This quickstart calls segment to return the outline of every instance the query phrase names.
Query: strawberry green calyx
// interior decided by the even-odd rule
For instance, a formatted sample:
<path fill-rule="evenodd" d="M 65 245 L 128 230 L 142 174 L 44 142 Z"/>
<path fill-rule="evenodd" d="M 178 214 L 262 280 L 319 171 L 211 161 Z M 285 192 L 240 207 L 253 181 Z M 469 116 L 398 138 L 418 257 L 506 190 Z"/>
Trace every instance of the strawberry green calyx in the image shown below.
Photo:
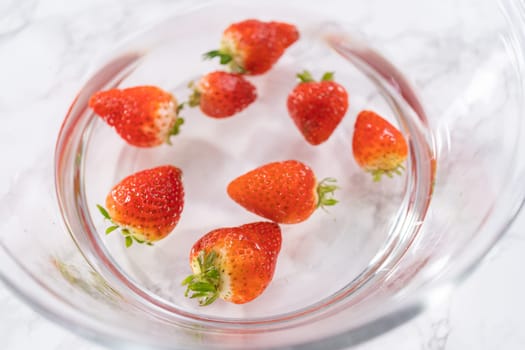
<path fill-rule="evenodd" d="M 321 79 L 321 81 L 333 81 L 334 76 L 335 72 L 327 72 L 325 73 L 324 73 Z"/>
<path fill-rule="evenodd" d="M 300 81 L 302 83 L 311 82 L 315 82 L 315 80 L 312 76 L 310 72 L 306 70 L 305 69 L 302 73 L 298 73 L 296 76 Z"/>
<path fill-rule="evenodd" d="M 180 116 L 180 112 L 184 109 L 186 102 L 184 102 L 177 105 L 176 112 L 176 118 L 175 122 L 173 126 L 170 130 L 168 134 L 165 142 L 169 145 L 172 145 L 171 141 L 171 137 L 179 134 L 180 132 L 180 126 L 184 124 L 184 119 Z"/>
<path fill-rule="evenodd" d="M 191 95 L 189 97 L 187 103 L 190 107 L 196 107 L 200 105 L 201 95 L 201 93 L 198 88 L 195 87 L 193 82 L 190 82 L 190 84 L 188 84 L 188 87 L 193 89 L 193 91 Z"/>
<path fill-rule="evenodd" d="M 117 223 L 114 222 L 109 214 L 105 208 L 98 204 L 97 203 L 97 208 L 104 218 L 110 221 L 113 224 L 105 230 L 105 234 L 107 235 L 116 230 L 120 228 L 121 233 L 125 238 L 125 243 L 126 247 L 130 247 L 134 242 L 141 244 L 145 244 L 150 246 L 154 245 L 152 243 L 146 240 L 141 236 L 139 236 L 135 233 L 131 232 L 129 228 L 122 227 Z"/>
<path fill-rule="evenodd" d="M 184 124 L 184 119 L 180 117 L 179 116 L 176 120 L 174 125 L 170 131 L 167 138 L 166 142 L 169 146 L 170 145 L 172 144 L 170 139 L 172 135 L 173 136 L 178 135 L 180 132 L 180 126 Z"/>
<path fill-rule="evenodd" d="M 300 83 L 315 82 L 317 81 L 313 78 L 313 77 L 309 71 L 305 70 L 303 72 L 299 73 L 296 75 L 300 82 Z M 327 72 L 325 73 L 324 73 L 321 79 L 321 81 L 333 81 L 334 76 L 335 72 Z"/>
<path fill-rule="evenodd" d="M 180 113 L 184 108 L 187 102 L 184 102 L 178 105 L 176 111 L 177 115 L 177 117 Z"/>
<path fill-rule="evenodd" d="M 178 117 L 175 122 L 168 135 L 168 138 L 166 142 L 171 145 L 170 137 L 176 135 L 178 135 L 180 132 L 180 126 L 184 124 L 185 121 L 184 120 L 182 117 Z"/>
<path fill-rule="evenodd" d="M 214 251 L 207 253 L 201 250 L 195 260 L 198 267 L 198 272 L 188 276 L 182 281 L 182 285 L 187 287 L 185 294 L 185 296 L 194 299 L 198 299 L 199 305 L 202 306 L 206 306 L 211 304 L 219 297 L 220 275 L 219 270 L 216 265 L 217 263 L 217 253 Z"/>
<path fill-rule="evenodd" d="M 316 189 L 317 197 L 318 198 L 316 208 L 323 208 L 327 206 L 332 206 L 338 203 L 338 200 L 332 197 L 334 193 L 339 187 L 334 184 L 338 181 L 333 178 L 326 178 L 319 182 Z"/>
<path fill-rule="evenodd" d="M 212 59 L 219 56 L 220 64 L 224 65 L 228 65 L 232 73 L 237 73 L 242 74 L 246 73 L 246 69 L 239 64 L 239 63 L 235 61 L 234 56 L 227 50 L 212 50 L 203 54 L 203 59 Z"/>
<path fill-rule="evenodd" d="M 220 59 L 220 64 L 226 64 L 230 63 L 233 59 L 232 55 L 228 53 L 218 50 L 212 50 L 203 54 L 204 59 L 211 59 L 217 57 L 221 58 Z"/>
<path fill-rule="evenodd" d="M 395 167 L 391 169 L 378 169 L 370 170 L 368 171 L 372 174 L 373 180 L 374 182 L 378 182 L 382 179 L 382 175 L 385 175 L 389 177 L 389 178 L 393 178 L 395 174 L 396 175 L 402 175 L 405 168 L 402 164 L 400 164 Z"/>

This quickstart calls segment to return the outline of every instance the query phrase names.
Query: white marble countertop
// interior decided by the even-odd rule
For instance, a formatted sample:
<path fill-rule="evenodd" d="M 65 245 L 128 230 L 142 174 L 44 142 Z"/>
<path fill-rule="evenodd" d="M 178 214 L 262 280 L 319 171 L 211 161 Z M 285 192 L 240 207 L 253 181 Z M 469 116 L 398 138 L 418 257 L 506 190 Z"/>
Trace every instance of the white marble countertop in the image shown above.
<path fill-rule="evenodd" d="M 415 350 L 434 350 L 495 349 L 516 350 L 525 348 L 525 334 L 523 327 L 525 323 L 525 281 L 522 268 L 525 264 L 525 212 L 522 212 L 509 231 L 472 275 L 461 285 L 439 306 L 428 310 L 408 323 L 357 347 L 358 350 L 392 349 Z M 75 1 L 44 0 L 40 1 L 28 1 L 23 9 L 29 20 L 21 30 L 0 36 L 0 47 L 19 50 L 35 40 L 52 37 L 56 40 L 46 41 L 46 53 L 37 66 L 32 72 L 39 72 L 32 78 L 52 82 L 55 74 L 60 74 L 63 85 L 56 88 L 64 97 L 72 99 L 79 83 L 75 78 L 83 74 L 82 66 L 72 64 L 76 57 L 85 57 L 91 54 L 90 50 L 102 51 L 124 35 L 131 26 L 147 25 L 162 17 L 166 8 L 175 9 L 184 1 L 157 0 L 146 2 L 135 0 L 79 0 Z M 59 350 L 63 349 L 92 350 L 105 349 L 102 345 L 93 344 L 61 328 L 32 310 L 0 283 L 0 349 L 11 350 L 37 349 L 42 350 Z M 89 36 L 90 19 L 98 15 L 97 10 L 103 6 L 105 11 L 98 16 L 97 25 L 106 27 L 103 31 L 107 37 Z M 51 87 L 44 84 L 32 91 L 37 95 L 45 95 L 43 90 Z M 53 66 L 60 55 L 64 55 L 61 70 Z M 0 32 L 2 28 L 2 13 L 4 5 L 0 5 Z M 60 113 L 65 106 L 50 106 Z M 82 40 L 89 40 L 80 47 L 77 43 Z M 4 94 L 4 98 L 17 98 L 14 91 L 12 97 Z M 106 19 L 118 17 L 118 21 L 111 22 Z M 19 1 L 17 6 L 21 6 L 25 1 Z M 16 14 L 11 8 L 10 15 Z M 69 31 L 69 35 L 63 35 L 65 31 Z M 3 0 L 6 4 L 12 1 Z"/>

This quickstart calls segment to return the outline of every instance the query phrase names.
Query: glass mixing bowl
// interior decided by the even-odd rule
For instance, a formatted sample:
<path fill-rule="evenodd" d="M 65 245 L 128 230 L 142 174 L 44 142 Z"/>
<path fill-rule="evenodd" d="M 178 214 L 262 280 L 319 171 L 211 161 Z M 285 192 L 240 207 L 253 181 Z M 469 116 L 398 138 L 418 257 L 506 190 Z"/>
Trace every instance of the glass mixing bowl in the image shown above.
<path fill-rule="evenodd" d="M 523 103 L 523 4 L 518 1 L 447 1 L 428 3 L 406 1 L 371 1 L 365 6 L 362 1 L 286 2 L 199 1 L 128 40 L 97 61 L 96 68 L 71 105 L 58 134 L 55 153 L 55 184 L 50 181 L 47 164 L 36 169 L 20 162 L 13 173 L 14 191 L 23 187 L 28 194 L 13 203 L 14 192 L 3 193 L 0 262 L 2 279 L 32 306 L 71 329 L 114 347 L 193 349 L 311 348 L 347 348 L 381 333 L 413 317 L 472 270 L 508 227 L 524 202 L 525 188 L 519 181 L 525 174 Z M 218 302 L 205 308 L 184 297 L 183 278 L 189 273 L 188 254 L 194 241 L 211 229 L 261 220 L 228 200 L 224 189 L 231 179 L 261 164 L 294 158 L 309 164 L 319 177 L 337 177 L 339 205 L 314 214 L 305 224 L 283 225 L 283 244 L 273 282 L 259 298 L 243 306 Z M 230 23 L 248 18 L 291 22 L 298 26 L 302 37 L 267 75 L 249 78 L 257 87 L 258 101 L 237 116 L 219 121 L 204 117 L 198 110 L 182 110 L 186 122 L 171 146 L 143 149 L 128 146 L 86 106 L 90 96 L 98 90 L 147 84 L 161 86 L 183 100 L 189 95 L 188 83 L 219 66 L 214 62 L 200 60 L 202 53 L 217 47 L 222 30 Z M 164 163 L 182 167 L 187 198 L 182 220 L 170 236 L 153 247 L 136 245 L 126 250 L 120 235 L 104 235 L 106 224 L 96 209 L 112 186 L 127 174 Z M 317 76 L 326 71 L 336 71 L 336 80 L 348 89 L 351 105 L 345 118 L 329 141 L 316 148 L 305 143 L 286 113 L 286 96 L 295 84 L 295 73 L 307 68 Z M 351 140 L 356 114 L 365 108 L 377 111 L 399 127 L 409 142 L 409 154 L 404 175 L 376 183 L 353 162 Z M 22 121 L 11 118 L 9 122 L 19 125 Z"/>

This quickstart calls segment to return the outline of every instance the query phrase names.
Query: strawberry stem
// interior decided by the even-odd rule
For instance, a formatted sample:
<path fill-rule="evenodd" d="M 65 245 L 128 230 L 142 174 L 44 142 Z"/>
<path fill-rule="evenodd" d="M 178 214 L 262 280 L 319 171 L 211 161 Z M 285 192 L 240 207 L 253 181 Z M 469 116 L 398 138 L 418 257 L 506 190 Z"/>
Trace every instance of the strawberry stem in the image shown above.
<path fill-rule="evenodd" d="M 405 168 L 403 165 L 404 164 L 400 164 L 395 167 L 391 169 L 376 169 L 368 171 L 372 174 L 373 180 L 374 182 L 378 182 L 382 179 L 382 175 L 385 175 L 389 177 L 389 178 L 393 178 L 395 174 L 396 175 L 402 175 Z"/>
<path fill-rule="evenodd" d="M 112 225 L 105 230 L 105 234 L 107 235 L 116 230 L 120 229 L 121 233 L 125 239 L 125 243 L 126 247 L 130 247 L 134 241 L 140 244 L 153 245 L 150 241 L 147 241 L 137 237 L 136 233 L 134 233 L 127 228 L 121 226 L 117 223 L 113 221 L 107 210 L 101 205 L 97 204 L 97 207 L 99 211 L 106 220 L 110 221 Z"/>
<path fill-rule="evenodd" d="M 188 276 L 182 281 L 182 285 L 187 287 L 185 292 L 185 296 L 194 299 L 198 299 L 199 305 L 202 306 L 210 305 L 212 303 L 219 297 L 220 275 L 219 271 L 216 265 L 217 258 L 217 254 L 214 250 L 206 254 L 205 251 L 200 251 L 196 259 L 198 267 L 198 272 Z"/>
<path fill-rule="evenodd" d="M 318 183 L 316 190 L 318 199 L 316 207 L 319 208 L 319 207 L 323 208 L 327 206 L 332 206 L 338 203 L 338 200 L 332 197 L 334 193 L 339 187 L 334 184 L 338 181 L 333 178 L 326 178 Z"/>

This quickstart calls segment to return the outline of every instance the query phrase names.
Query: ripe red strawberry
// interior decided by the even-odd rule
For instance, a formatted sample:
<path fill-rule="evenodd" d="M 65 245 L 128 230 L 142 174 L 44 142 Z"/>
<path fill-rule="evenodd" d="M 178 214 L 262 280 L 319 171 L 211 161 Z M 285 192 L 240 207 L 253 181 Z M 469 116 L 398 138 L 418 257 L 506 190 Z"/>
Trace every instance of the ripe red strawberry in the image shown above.
<path fill-rule="evenodd" d="M 123 179 L 110 191 L 106 198 L 106 209 L 99 205 L 97 207 L 105 218 L 111 221 L 113 225 L 106 229 L 107 234 L 119 228 L 124 236 L 128 247 L 132 244 L 133 240 L 139 243 L 147 243 L 148 245 L 165 237 L 174 229 L 180 218 L 184 203 L 184 193 L 181 170 L 171 165 L 166 165 L 138 172 Z"/>
<path fill-rule="evenodd" d="M 281 230 L 277 224 L 266 222 L 257 222 L 236 227 L 215 229 L 202 237 L 193 245 L 190 255 L 190 263 L 193 273 L 181 283 L 187 286 L 186 295 L 199 300 L 199 304 L 203 306 L 211 304 L 218 298 L 237 304 L 247 303 L 260 295 L 272 280 L 278 256 L 281 246 Z"/>
<path fill-rule="evenodd" d="M 407 157 L 408 148 L 405 140 L 400 131 L 387 121 L 372 111 L 362 111 L 358 116 L 355 123 L 352 146 L 354 157 L 359 166 L 373 175 L 374 181 L 379 181 L 384 173 L 391 178 L 395 174 L 399 175 L 404 168 L 402 164 Z"/>
<path fill-rule="evenodd" d="M 337 188 L 334 184 L 334 179 L 328 178 L 318 183 L 312 170 L 303 163 L 293 160 L 270 163 L 253 170 L 233 180 L 227 187 L 227 192 L 232 199 L 249 211 L 263 217 L 278 223 L 287 224 L 299 223 L 305 220 L 319 207 L 335 205 L 338 201 L 330 197 Z"/>
<path fill-rule="evenodd" d="M 89 106 L 109 125 L 115 128 L 116 132 L 129 144 L 140 147 L 153 147 L 169 141 L 170 136 L 178 134 L 179 126 L 183 123 L 183 119 L 178 117 L 178 105 L 174 96 L 158 87 L 150 86 L 140 86 L 123 89 L 113 89 L 96 93 L 89 99 Z"/>
<path fill-rule="evenodd" d="M 348 95 L 344 87 L 333 81 L 333 73 L 325 73 L 320 82 L 314 81 L 310 73 L 306 71 L 296 75 L 301 81 L 288 96 L 287 105 L 289 114 L 307 142 L 313 145 L 318 145 L 324 142 L 328 139 L 339 124 L 346 113 L 348 108 Z"/>
<path fill-rule="evenodd" d="M 209 52 L 203 55 L 206 58 L 220 57 L 220 64 L 228 64 L 232 72 L 243 73 L 251 75 L 258 75 L 267 72 L 277 61 L 284 53 L 287 48 L 299 39 L 299 32 L 295 26 L 287 23 L 277 22 L 264 22 L 253 19 L 249 19 L 244 21 L 232 24 L 224 31 L 221 42 L 220 49 Z"/>
<path fill-rule="evenodd" d="M 189 85 L 194 88 L 194 93 L 191 95 L 188 103 L 191 107 L 200 106 L 201 111 L 208 116 L 215 118 L 222 118 L 229 117 L 243 110 L 251 104 L 255 100 L 257 96 L 255 87 L 241 75 L 219 71 L 215 71 L 202 77 L 195 86 Z"/>

